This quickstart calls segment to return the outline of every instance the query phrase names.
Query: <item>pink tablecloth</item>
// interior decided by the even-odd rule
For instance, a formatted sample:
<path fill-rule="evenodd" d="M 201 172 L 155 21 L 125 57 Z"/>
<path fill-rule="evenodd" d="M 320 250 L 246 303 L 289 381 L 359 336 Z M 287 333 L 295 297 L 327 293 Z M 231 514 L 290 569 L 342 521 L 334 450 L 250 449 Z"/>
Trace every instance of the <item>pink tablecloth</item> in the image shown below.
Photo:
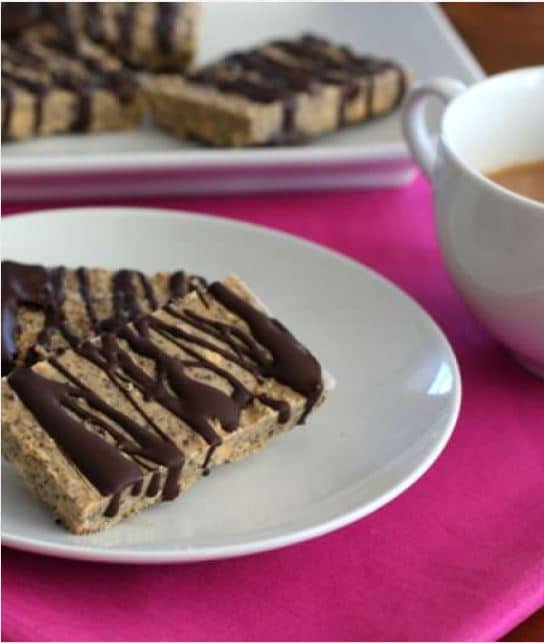
<path fill-rule="evenodd" d="M 149 567 L 67 562 L 3 549 L 3 626 L 5 640 L 352 640 L 491 640 L 499 637 L 544 604 L 544 384 L 522 370 L 471 318 L 446 278 L 433 235 L 429 186 L 421 179 L 406 189 L 362 192 L 159 200 L 139 204 L 204 211 L 252 221 L 304 236 L 341 251 L 374 268 L 407 290 L 429 311 L 448 335 L 459 359 L 464 383 L 464 397 L 460 420 L 449 446 L 431 471 L 401 497 L 373 515 L 335 533 L 304 544 L 246 558 L 198 564 Z M 5 213 L 32 209 L 34 204 L 4 205 Z"/>

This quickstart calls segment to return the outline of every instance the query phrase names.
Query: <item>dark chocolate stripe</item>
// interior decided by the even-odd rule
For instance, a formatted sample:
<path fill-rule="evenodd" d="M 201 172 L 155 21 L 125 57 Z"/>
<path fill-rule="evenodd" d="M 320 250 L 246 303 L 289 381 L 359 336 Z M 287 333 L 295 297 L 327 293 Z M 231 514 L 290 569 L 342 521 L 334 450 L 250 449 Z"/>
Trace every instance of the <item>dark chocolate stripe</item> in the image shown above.
<path fill-rule="evenodd" d="M 179 271 L 171 274 L 169 281 L 169 286 L 170 292 L 172 297 L 177 298 L 181 298 L 185 296 L 189 291 L 190 287 L 189 278 L 187 274 L 183 271 Z"/>
<path fill-rule="evenodd" d="M 158 308 L 158 303 L 152 286 L 148 278 L 142 273 L 138 271 L 138 277 L 142 286 L 146 298 L 151 309 L 154 310 Z"/>
<path fill-rule="evenodd" d="M 84 18 L 86 30 L 90 38 L 98 42 L 103 42 L 104 38 L 104 30 L 102 16 L 99 7 L 101 3 L 93 2 L 83 4 L 85 17 Z"/>
<path fill-rule="evenodd" d="M 48 345 L 53 332 L 59 330 L 71 344 L 75 337 L 68 327 L 62 315 L 62 306 L 64 299 L 64 271 L 61 267 L 47 271 L 43 266 L 26 265 L 8 261 L 2 261 L 2 373 L 6 374 L 14 367 L 17 354 L 17 343 L 16 338 L 19 331 L 17 317 L 20 306 L 27 306 L 44 310 L 44 325 L 36 340 L 38 344 Z"/>
<path fill-rule="evenodd" d="M 9 140 L 10 136 L 10 125 L 13 112 L 14 102 L 14 97 L 12 88 L 5 83 L 2 82 L 2 113 L 1 136 L 2 140 Z"/>
<path fill-rule="evenodd" d="M 271 82 L 281 89 L 287 88 L 296 91 L 309 91 L 318 78 L 315 73 L 310 73 L 306 70 L 293 67 L 276 59 L 267 56 L 256 50 L 248 53 L 238 53 L 232 54 L 226 58 L 227 67 L 234 69 L 238 66 L 244 70 L 252 70 L 257 71 L 267 80 Z"/>
<path fill-rule="evenodd" d="M 269 350 L 273 358 L 271 362 L 263 366 L 263 371 L 266 375 L 286 384 L 307 398 L 306 408 L 301 421 L 302 423 L 321 395 L 323 388 L 321 368 L 314 356 L 291 335 L 279 322 L 253 307 L 221 283 L 215 282 L 209 288 L 209 292 L 226 308 L 231 311 L 247 323 L 255 339 Z"/>
<path fill-rule="evenodd" d="M 130 57 L 134 32 L 134 25 L 135 15 L 137 7 L 137 3 L 127 3 L 119 14 L 117 23 L 119 32 L 118 45 L 118 54 L 122 57 Z"/>
<path fill-rule="evenodd" d="M 182 363 L 161 350 L 149 337 L 149 319 L 144 317 L 134 323 L 135 330 L 125 327 L 119 331 L 119 337 L 127 342 L 133 352 L 155 361 L 161 379 L 165 377 L 171 389 L 178 398 L 177 402 L 169 409 L 185 421 L 210 444 L 216 444 L 219 438 L 206 418 L 215 416 L 226 430 L 233 430 L 238 427 L 240 410 L 232 399 L 219 390 L 192 379 L 185 374 Z M 157 399 L 161 404 L 169 399 L 175 400 L 163 387 L 161 382 L 147 382 L 143 377 L 139 383 L 144 386 L 144 393 L 150 397 Z"/>
<path fill-rule="evenodd" d="M 287 98 L 292 95 L 285 89 L 280 89 L 272 85 L 268 84 L 248 78 L 221 78 L 217 76 L 214 70 L 204 70 L 190 76 L 190 80 L 194 82 L 212 86 L 224 92 L 240 94 L 253 101 L 266 104 Z"/>
<path fill-rule="evenodd" d="M 141 313 L 134 282 L 137 273 L 135 271 L 123 269 L 114 274 L 112 282 L 113 312 L 111 317 L 100 322 L 99 329 L 102 331 L 116 331 L 129 321 L 136 319 Z"/>
<path fill-rule="evenodd" d="M 45 3 L 50 15 L 59 31 L 58 36 L 58 44 L 62 47 L 70 51 L 76 51 L 77 47 L 79 35 L 77 21 L 70 11 L 76 11 L 80 8 L 72 7 L 70 2 L 55 2 L 53 3 Z"/>
<path fill-rule="evenodd" d="M 228 351 L 214 343 L 196 335 L 190 334 L 178 326 L 171 325 L 157 318 L 151 318 L 150 323 L 151 327 L 170 339 L 175 338 L 179 340 L 183 340 L 183 343 L 177 342 L 178 346 L 183 348 L 192 343 L 208 350 L 213 351 L 252 374 L 256 374 L 257 370 L 254 364 L 250 364 L 235 352 Z M 203 332 L 215 337 L 217 336 L 210 328 L 203 324 L 196 322 L 191 324 Z M 175 317 L 190 324 L 189 318 L 174 313 Z M 228 337 L 221 335 L 222 340 L 230 344 Z M 168 306 L 164 309 L 172 314 L 174 311 Z"/>
<path fill-rule="evenodd" d="M 29 78 L 18 71 L 14 71 L 2 70 L 2 76 L 10 80 L 16 85 L 32 93 L 34 97 L 34 120 L 33 129 L 35 133 L 39 133 L 43 117 L 43 103 L 50 89 L 50 87 L 42 82 Z"/>
<path fill-rule="evenodd" d="M 407 85 L 407 81 L 406 76 L 402 68 L 398 64 L 392 63 L 393 68 L 397 71 L 398 77 L 398 82 L 397 99 L 393 107 L 394 108 L 398 107 L 401 104 L 406 93 Z"/>
<path fill-rule="evenodd" d="M 198 292 L 207 288 L 207 281 L 202 277 L 195 275 L 189 275 L 183 271 L 178 271 L 171 274 L 169 281 L 170 298 L 181 298 L 190 292 L 194 290 Z"/>
<path fill-rule="evenodd" d="M 68 385 L 50 380 L 25 367 L 15 371 L 9 380 L 11 386 L 45 431 L 54 439 L 82 473 L 86 476 L 102 495 L 110 495 L 118 493 L 120 489 L 137 482 L 141 476 L 140 468 L 133 462 L 122 455 L 120 451 L 96 434 L 86 429 L 81 422 L 73 417 L 65 410 L 66 400 L 82 392 Z"/>
<path fill-rule="evenodd" d="M 281 49 L 296 58 L 300 57 L 317 72 L 324 68 L 328 71 L 345 72 L 355 75 L 363 75 L 380 72 L 391 67 L 394 64 L 387 60 L 382 60 L 368 56 L 359 56 L 353 53 L 349 48 L 336 46 L 314 36 L 304 36 L 298 42 L 284 41 L 273 41 L 272 45 Z M 339 55 L 332 55 L 333 51 Z"/>
<path fill-rule="evenodd" d="M 282 400 L 278 400 L 271 397 L 265 394 L 260 394 L 257 398 L 261 403 L 269 407 L 278 412 L 278 422 L 282 424 L 286 423 L 290 418 L 290 408 L 288 403 Z"/>
<path fill-rule="evenodd" d="M 98 327 L 98 318 L 94 309 L 89 284 L 89 279 L 87 271 L 84 267 L 79 267 L 76 271 L 76 275 L 78 282 L 79 293 L 84 302 L 87 315 L 93 329 L 94 330 Z"/>
<path fill-rule="evenodd" d="M 338 125 L 341 126 L 346 123 L 346 111 L 349 103 L 359 95 L 361 91 L 361 87 L 358 83 L 346 84 L 342 89 L 341 97 L 338 114 Z M 367 86 L 367 90 L 370 94 L 372 82 Z"/>
<path fill-rule="evenodd" d="M 35 95 L 38 95 L 48 90 L 48 85 L 40 80 L 30 77 L 21 70 L 17 69 L 2 69 L 2 79 L 11 81 L 14 85 Z"/>
<path fill-rule="evenodd" d="M 152 323 L 160 320 L 153 318 L 148 318 L 149 325 L 156 332 L 177 346 L 194 359 L 194 361 L 185 361 L 183 366 L 188 367 L 193 366 L 199 368 L 205 367 L 205 369 L 213 372 L 227 381 L 233 389 L 231 396 L 234 401 L 242 408 L 250 402 L 253 396 L 248 390 L 233 374 L 211 362 L 191 347 L 175 340 L 162 326 Z M 234 430 L 231 426 L 225 425 L 225 430 L 230 431 Z"/>
<path fill-rule="evenodd" d="M 43 327 L 37 338 L 36 343 L 44 348 L 49 349 L 52 336 L 57 330 L 61 332 L 70 345 L 73 346 L 79 343 L 79 338 L 75 335 L 66 322 L 62 312 L 62 308 L 65 298 L 65 287 L 64 289 L 66 269 L 62 266 L 49 270 L 46 286 L 48 300 L 44 308 L 45 318 Z"/>
<path fill-rule="evenodd" d="M 221 322 L 205 318 L 190 310 L 186 310 L 183 314 L 178 314 L 178 318 L 211 335 L 224 342 L 228 343 L 238 356 L 242 354 L 251 358 L 256 364 L 263 365 L 269 363 L 270 359 L 261 348 L 251 335 L 234 326 Z"/>
<path fill-rule="evenodd" d="M 46 70 L 42 58 L 34 53 L 33 52 L 30 43 L 20 42 L 22 43 L 14 43 L 7 47 L 6 46 L 2 47 L 2 56 L 3 62 L 9 62 L 17 66 L 24 67 L 28 67 L 32 69 Z"/>
<path fill-rule="evenodd" d="M 157 11 L 157 16 L 155 24 L 155 35 L 159 48 L 165 55 L 172 51 L 174 27 L 180 5 L 175 2 L 159 2 L 156 7 Z"/>

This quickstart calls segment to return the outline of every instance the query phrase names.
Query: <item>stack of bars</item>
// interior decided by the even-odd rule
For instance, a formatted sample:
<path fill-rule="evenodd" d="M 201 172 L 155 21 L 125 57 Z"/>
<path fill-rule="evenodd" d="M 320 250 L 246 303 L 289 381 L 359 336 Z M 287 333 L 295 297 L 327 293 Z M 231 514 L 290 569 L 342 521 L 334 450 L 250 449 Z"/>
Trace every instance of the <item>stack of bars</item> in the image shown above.
<path fill-rule="evenodd" d="M 212 467 L 253 454 L 276 435 L 304 422 L 309 414 L 324 401 L 327 388 L 318 360 L 278 321 L 270 317 L 263 305 L 235 275 L 207 286 L 203 280 L 180 273 L 161 273 L 150 279 L 135 271 L 70 271 L 9 263 L 4 279 L 7 313 L 2 320 L 2 336 L 7 338 L 12 371 L 2 384 L 2 454 L 15 465 L 28 487 L 52 509 L 60 523 L 78 535 L 101 530 L 160 500 L 173 500 Z"/>
<path fill-rule="evenodd" d="M 140 125 L 145 107 L 137 70 L 184 70 L 195 55 L 200 11 L 199 5 L 188 3 L 73 3 L 2 3 L 2 140 L 21 140 L 41 135 L 70 132 L 92 132 L 131 129 Z"/>

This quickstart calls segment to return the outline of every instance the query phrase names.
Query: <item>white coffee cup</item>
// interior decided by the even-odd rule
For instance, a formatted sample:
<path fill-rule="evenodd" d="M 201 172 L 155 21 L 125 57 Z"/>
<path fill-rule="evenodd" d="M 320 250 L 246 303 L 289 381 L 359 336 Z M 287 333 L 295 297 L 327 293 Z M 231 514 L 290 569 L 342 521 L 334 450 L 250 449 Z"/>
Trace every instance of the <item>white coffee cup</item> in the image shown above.
<path fill-rule="evenodd" d="M 444 259 L 452 279 L 472 312 L 497 339 L 512 350 L 520 361 L 532 371 L 544 377 L 544 204 L 512 192 L 491 181 L 485 174 L 497 169 L 544 158 L 544 66 L 517 70 L 490 77 L 468 88 L 458 81 L 446 78 L 437 78 L 414 87 L 406 101 L 403 114 L 404 133 L 414 157 L 432 182 L 437 233 Z M 424 110 L 426 101 L 433 95 L 448 104 L 442 118 L 439 140 L 437 144 L 425 126 Z"/>

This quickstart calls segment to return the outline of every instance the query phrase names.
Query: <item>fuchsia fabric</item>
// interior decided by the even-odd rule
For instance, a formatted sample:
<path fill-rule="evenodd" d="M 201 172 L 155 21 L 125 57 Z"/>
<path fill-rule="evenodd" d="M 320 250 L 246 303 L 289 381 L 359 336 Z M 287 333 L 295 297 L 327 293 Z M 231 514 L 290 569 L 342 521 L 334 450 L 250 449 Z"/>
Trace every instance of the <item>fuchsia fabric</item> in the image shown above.
<path fill-rule="evenodd" d="M 414 296 L 445 330 L 459 359 L 463 380 L 464 395 L 460 419 L 449 446 L 429 472 L 402 496 L 373 515 L 339 531 L 310 542 L 246 558 L 197 564 L 148 567 L 106 565 L 65 561 L 7 550 L 3 550 L 2 601 L 4 638 L 20 640 L 256 640 L 488 640 L 498 638 L 544 604 L 544 383 L 523 371 L 497 343 L 471 318 L 448 280 L 437 249 L 432 222 L 430 188 L 422 178 L 407 188 L 368 192 L 318 193 L 312 194 L 168 199 L 132 202 L 141 205 L 195 210 L 251 221 L 297 234 L 338 250 L 376 269 Z M 40 207 L 31 203 L 3 205 L 6 214 Z"/>

